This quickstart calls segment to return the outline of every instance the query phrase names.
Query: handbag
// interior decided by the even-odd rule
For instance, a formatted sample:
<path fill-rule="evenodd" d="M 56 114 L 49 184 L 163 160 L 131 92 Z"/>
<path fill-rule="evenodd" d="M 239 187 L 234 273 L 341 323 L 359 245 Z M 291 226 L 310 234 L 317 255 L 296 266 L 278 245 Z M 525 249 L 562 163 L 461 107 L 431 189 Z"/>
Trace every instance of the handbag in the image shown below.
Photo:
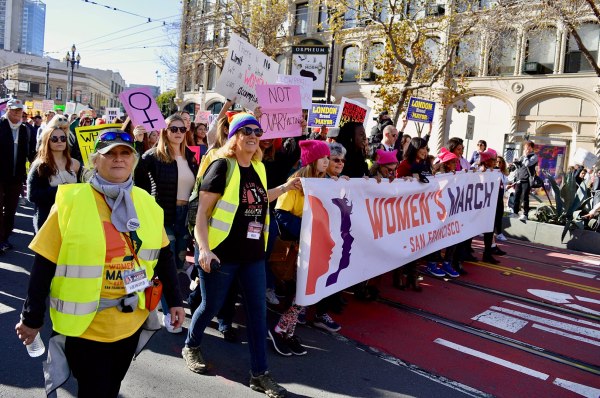
<path fill-rule="evenodd" d="M 296 277 L 296 267 L 299 248 L 298 242 L 294 241 L 287 241 L 283 240 L 279 237 L 277 237 L 274 244 L 273 249 L 269 258 L 268 263 L 274 275 L 278 280 L 286 282 L 294 280 Z"/>

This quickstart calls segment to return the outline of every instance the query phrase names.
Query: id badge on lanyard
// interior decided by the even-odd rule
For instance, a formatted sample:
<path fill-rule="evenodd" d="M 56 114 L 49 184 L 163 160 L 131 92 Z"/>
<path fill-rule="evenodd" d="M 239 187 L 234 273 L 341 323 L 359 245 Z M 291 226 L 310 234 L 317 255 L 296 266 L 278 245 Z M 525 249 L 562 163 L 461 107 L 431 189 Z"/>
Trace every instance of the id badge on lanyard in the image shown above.
<path fill-rule="evenodd" d="M 123 271 L 122 276 L 126 292 L 129 294 L 145 290 L 150 284 L 147 278 L 146 271 L 143 269 L 134 269 L 132 270 L 127 270 Z"/>
<path fill-rule="evenodd" d="M 263 224 L 257 221 L 253 221 L 248 224 L 247 237 L 247 239 L 251 239 L 256 240 L 260 239 L 262 232 L 263 228 Z"/>

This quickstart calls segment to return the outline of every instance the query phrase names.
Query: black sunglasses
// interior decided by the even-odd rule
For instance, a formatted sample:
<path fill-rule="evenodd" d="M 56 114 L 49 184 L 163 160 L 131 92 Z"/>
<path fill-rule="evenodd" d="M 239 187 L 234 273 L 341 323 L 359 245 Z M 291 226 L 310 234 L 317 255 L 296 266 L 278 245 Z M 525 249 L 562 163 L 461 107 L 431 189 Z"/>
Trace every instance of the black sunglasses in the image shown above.
<path fill-rule="evenodd" d="M 106 132 L 104 133 L 99 136 L 98 141 L 113 141 L 117 139 L 120 139 L 125 142 L 133 142 L 133 139 L 131 135 L 127 133 L 121 132 L 114 132 L 110 131 L 112 132 Z"/>
<path fill-rule="evenodd" d="M 58 143 L 59 141 L 64 143 L 65 142 L 67 141 L 67 137 L 65 136 L 51 136 L 50 139 L 51 142 L 54 143 Z"/>
<path fill-rule="evenodd" d="M 246 126 L 244 126 L 237 131 L 239 131 L 241 130 L 244 135 L 249 136 L 254 133 L 256 137 L 259 137 L 263 135 L 264 131 L 260 128 L 253 129 L 253 128 Z"/>
<path fill-rule="evenodd" d="M 175 133 L 179 132 L 183 134 L 186 133 L 187 129 L 187 128 L 183 126 L 184 127 L 171 126 L 167 128 L 173 133 Z"/>

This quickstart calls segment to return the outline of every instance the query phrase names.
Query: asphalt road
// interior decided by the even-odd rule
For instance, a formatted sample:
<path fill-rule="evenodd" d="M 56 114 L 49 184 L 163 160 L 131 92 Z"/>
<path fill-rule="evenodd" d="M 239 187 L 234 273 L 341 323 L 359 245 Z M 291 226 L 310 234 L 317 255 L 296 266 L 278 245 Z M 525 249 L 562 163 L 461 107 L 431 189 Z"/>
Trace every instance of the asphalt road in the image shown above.
<path fill-rule="evenodd" d="M 271 373 L 289 392 L 289 397 L 443 397 L 486 396 L 475 389 L 435 376 L 362 344 L 338 335 L 331 335 L 316 329 L 301 326 L 299 332 L 308 348 L 308 355 L 301 357 L 282 357 L 270 351 L 269 358 Z M 249 376 L 249 357 L 242 316 L 236 325 L 240 330 L 241 343 L 226 343 L 214 329 L 208 328 L 203 347 L 204 355 L 212 367 L 207 375 L 198 375 L 188 371 L 180 354 L 185 335 L 172 335 L 161 329 L 153 338 L 144 352 L 133 362 L 121 388 L 121 397 L 259 397 L 264 395 L 254 392 L 247 387 Z M 17 339 L 14 330 L 27 289 L 33 254 L 27 247 L 32 237 L 32 209 L 26 204 L 19 207 L 15 232 L 11 239 L 16 249 L 0 257 L 0 345 L 3 349 L 0 364 L 0 397 L 44 397 L 42 363 L 45 356 L 30 359 L 25 348 Z M 76 382 L 72 379 L 59 390 L 59 397 L 76 397 Z M 49 321 L 41 331 L 46 344 L 50 333 Z M 376 330 L 383 327 L 375 323 L 367 327 Z"/>

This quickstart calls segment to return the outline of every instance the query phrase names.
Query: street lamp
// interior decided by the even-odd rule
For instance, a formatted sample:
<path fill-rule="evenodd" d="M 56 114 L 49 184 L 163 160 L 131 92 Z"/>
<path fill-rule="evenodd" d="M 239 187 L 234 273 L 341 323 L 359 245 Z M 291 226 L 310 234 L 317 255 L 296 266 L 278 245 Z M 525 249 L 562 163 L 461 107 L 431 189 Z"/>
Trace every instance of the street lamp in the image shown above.
<path fill-rule="evenodd" d="M 67 66 L 71 66 L 70 82 L 69 97 L 68 101 L 72 101 L 73 98 L 74 68 L 76 64 L 78 69 L 81 58 L 79 54 L 75 55 L 76 50 L 76 46 L 73 44 L 71 48 L 71 52 L 67 52 L 66 57 Z M 69 85 L 69 78 L 68 83 Z"/>

